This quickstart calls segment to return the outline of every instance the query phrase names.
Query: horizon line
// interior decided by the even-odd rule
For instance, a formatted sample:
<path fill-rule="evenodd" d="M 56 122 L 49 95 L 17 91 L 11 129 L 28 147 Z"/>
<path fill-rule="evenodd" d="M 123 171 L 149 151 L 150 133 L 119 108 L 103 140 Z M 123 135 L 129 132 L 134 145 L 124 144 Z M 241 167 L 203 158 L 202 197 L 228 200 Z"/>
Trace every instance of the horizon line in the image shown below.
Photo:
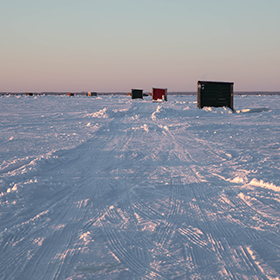
<path fill-rule="evenodd" d="M 43 92 L 30 91 L 14 92 L 16 91 L 12 92 L 0 92 L 0 95 L 26 95 L 30 94 L 37 95 L 67 95 L 67 93 L 72 93 L 76 95 L 84 95 L 88 93 L 89 92 L 95 92 L 93 91 L 41 91 Z M 276 95 L 280 95 L 280 91 L 265 91 L 261 90 L 263 91 L 234 91 L 233 95 L 244 95 L 248 94 L 255 95 L 262 94 L 269 95 L 271 94 Z M 120 91 L 114 91 L 98 92 L 94 91 L 99 95 L 126 95 L 130 92 Z M 169 94 L 167 95 L 195 95 L 198 93 L 195 91 L 172 91 L 167 93 Z M 146 92 L 142 92 L 146 94 L 150 92 L 148 91 Z"/>

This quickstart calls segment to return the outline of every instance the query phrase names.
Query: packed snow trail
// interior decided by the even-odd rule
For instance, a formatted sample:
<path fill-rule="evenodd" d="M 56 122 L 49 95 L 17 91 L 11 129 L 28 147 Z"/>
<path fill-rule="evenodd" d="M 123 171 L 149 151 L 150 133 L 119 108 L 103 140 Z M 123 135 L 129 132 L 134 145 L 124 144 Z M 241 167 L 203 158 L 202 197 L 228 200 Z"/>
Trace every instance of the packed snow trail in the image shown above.
<path fill-rule="evenodd" d="M 278 96 L 262 97 L 235 97 L 237 112 L 233 113 L 228 108 L 207 108 L 200 110 L 196 108 L 195 96 L 170 96 L 167 103 L 153 103 L 149 99 L 133 100 L 123 96 L 105 96 L 91 99 L 83 97 L 66 98 L 45 96 L 37 98 L 1 97 L 1 132 L 0 193 L 0 279 L 225 279 L 280 279 L 280 172 L 280 108 Z"/>

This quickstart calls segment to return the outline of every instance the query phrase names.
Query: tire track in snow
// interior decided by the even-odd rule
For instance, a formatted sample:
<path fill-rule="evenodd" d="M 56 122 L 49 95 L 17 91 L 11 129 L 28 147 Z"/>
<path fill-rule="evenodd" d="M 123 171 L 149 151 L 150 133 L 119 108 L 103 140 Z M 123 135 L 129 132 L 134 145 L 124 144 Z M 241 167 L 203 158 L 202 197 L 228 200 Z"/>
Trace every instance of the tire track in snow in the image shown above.
<path fill-rule="evenodd" d="M 246 219 L 244 220 L 240 214 L 240 220 L 236 220 L 237 216 L 233 219 L 229 219 L 226 217 L 225 221 L 229 222 L 223 222 L 219 224 L 213 222 L 211 228 L 208 229 L 208 231 L 212 236 L 215 240 L 214 244 L 219 244 L 220 240 L 224 239 L 227 243 L 227 250 L 220 251 L 218 247 L 214 245 L 215 251 L 220 253 L 219 259 L 225 263 L 224 269 L 229 270 L 233 263 L 240 262 L 244 268 L 247 266 L 244 259 L 239 260 L 229 258 L 228 252 L 232 251 L 235 245 L 236 244 L 240 243 L 240 238 L 242 239 L 244 244 L 255 244 L 259 247 L 260 244 L 265 244 L 265 240 L 255 229 L 251 227 L 250 223 L 248 223 Z M 236 208 L 241 207 L 240 213 L 248 213 L 248 217 L 255 217 L 256 214 L 254 210 L 248 209 L 240 199 L 239 197 L 233 197 L 231 196 L 226 199 L 230 201 L 229 208 L 222 208 L 224 213 L 232 213 L 232 209 L 234 206 L 234 210 L 235 216 L 239 211 L 236 212 Z M 253 267 L 256 267 L 255 260 L 250 259 L 251 263 L 250 268 L 246 273 L 251 273 L 255 274 Z M 266 279 L 263 273 L 262 275 L 263 279 Z M 215 202 L 219 204 L 218 200 L 215 200 Z M 224 226 L 228 224 L 229 228 Z M 230 274 L 234 275 L 234 271 Z M 263 222 L 265 223 L 265 218 Z"/>
<path fill-rule="evenodd" d="M 132 251 L 127 248 L 126 244 L 122 244 L 122 237 L 119 236 L 118 232 L 112 229 L 107 229 L 107 228 L 103 226 L 103 228 L 108 239 L 107 243 L 108 242 L 112 252 L 116 255 L 117 259 L 120 261 L 127 267 L 137 275 L 144 277 L 148 279 L 153 279 L 155 278 L 149 276 L 149 274 L 153 273 L 160 279 L 166 279 L 157 271 L 155 271 L 148 266 L 141 262 L 141 261 Z"/>
<path fill-rule="evenodd" d="M 201 238 L 193 239 L 192 235 L 182 230 L 180 231 L 186 235 L 193 244 L 198 244 L 202 249 L 205 245 L 205 253 L 208 249 L 208 246 L 213 248 L 212 250 L 216 253 L 220 262 L 225 263 L 224 268 L 227 272 L 228 275 L 234 275 L 234 271 L 230 268 L 233 262 L 237 261 L 230 258 L 229 260 L 228 255 L 229 249 L 226 251 L 222 249 L 220 241 L 221 237 L 232 242 L 232 240 L 236 240 L 236 236 L 226 227 L 225 228 L 224 223 L 218 224 L 212 222 L 212 219 L 209 219 L 209 213 L 206 212 L 208 207 L 202 206 L 201 203 L 205 204 L 205 199 L 210 196 L 205 197 L 203 194 L 203 188 L 198 190 L 197 186 L 203 186 L 203 184 L 192 184 L 192 190 L 197 202 L 196 202 L 199 207 L 197 210 L 200 209 L 202 210 L 196 213 L 200 215 L 200 219 L 199 228 L 201 228 L 203 232 L 208 232 L 208 236 L 212 236 L 209 241 L 209 243 L 205 242 L 206 243 L 201 244 Z M 195 266 L 198 265 L 197 258 L 197 254 L 192 254 L 192 259 Z M 255 267 L 254 262 L 250 266 L 252 273 L 253 268 L 251 267 Z M 193 252 L 197 252 L 194 246 L 193 248 Z M 227 207 L 225 207 L 226 209 L 223 209 L 224 213 L 226 211 Z M 237 202 L 232 204 L 234 205 L 238 205 Z M 209 205 L 209 206 L 211 210 L 211 205 Z M 215 238 L 217 235 L 218 239 Z M 231 278 L 234 279 L 235 277 Z M 231 246 L 228 247 L 231 248 Z"/>
<path fill-rule="evenodd" d="M 189 234 L 188 240 L 190 240 L 192 248 L 191 252 L 191 258 L 194 266 L 198 266 L 199 262 L 199 255 L 197 255 L 198 252 L 195 246 L 198 246 L 206 252 L 213 253 L 208 247 L 209 245 L 205 239 L 201 236 L 197 236 L 194 238 L 195 235 L 192 236 L 190 232 L 186 231 L 184 233 L 184 229 L 179 228 L 179 232 L 183 233 L 188 236 Z M 179 193 L 179 188 L 177 185 L 172 191 L 173 193 L 171 207 L 169 214 L 169 220 L 175 220 L 179 213 L 178 209 L 180 208 L 180 203 L 177 203 L 174 194 L 175 191 L 176 195 Z M 185 156 L 179 156 L 181 160 L 183 158 L 188 161 L 193 161 L 192 157 L 191 157 L 187 151 L 185 151 L 183 147 L 177 143 L 174 137 L 170 134 L 169 134 L 176 148 L 174 150 L 179 151 Z M 158 229 L 159 241 L 162 245 L 165 239 L 166 241 L 170 235 L 169 230 L 170 232 L 170 227 L 162 225 L 162 230 Z M 193 194 L 199 204 L 206 199 L 204 195 L 199 191 L 203 190 L 201 188 L 198 192 L 196 188 L 192 187 Z M 197 216 L 197 214 L 201 215 L 201 220 L 205 220 L 205 218 L 202 213 L 203 212 L 198 212 L 199 208 L 193 207 L 194 215 Z M 198 184 L 202 180 L 197 177 L 196 173 L 189 168 L 189 172 L 193 175 L 192 176 Z M 185 190 L 187 194 L 189 190 L 188 186 Z M 205 224 L 205 229 L 209 228 Z M 194 207 L 196 205 L 193 203 Z M 184 173 L 184 177 L 186 176 Z M 185 212 L 189 211 L 189 209 Z"/>
<path fill-rule="evenodd" d="M 232 240 L 237 240 L 241 233 L 248 240 L 255 242 L 262 242 L 264 241 L 259 234 L 257 234 L 255 230 L 251 228 L 250 223 L 246 220 L 238 213 L 241 206 L 240 213 L 248 213 L 251 218 L 256 217 L 255 213 L 250 210 L 252 209 L 247 208 L 243 203 L 239 198 L 230 196 L 225 199 L 220 201 L 220 204 L 219 200 L 215 200 L 217 209 L 222 215 L 226 215 L 225 220 L 230 226 L 231 224 L 232 229 L 229 229 L 225 232 L 224 228 L 221 232 L 223 232 L 223 236 L 225 236 Z M 224 201 L 224 203 L 221 202 Z M 245 206 L 245 210 L 244 207 Z"/>
<path fill-rule="evenodd" d="M 123 242 L 123 236 L 119 235 L 118 231 L 114 230 L 115 221 L 120 229 L 125 226 L 125 222 L 120 219 L 118 212 L 115 212 L 120 201 L 118 198 L 115 202 L 115 207 L 112 206 L 103 217 L 100 221 L 102 222 L 102 227 L 108 239 L 108 242 L 113 253 L 125 266 L 138 275 L 146 275 L 145 278 L 153 279 L 153 277 L 148 277 L 149 274 L 155 274 L 162 278 L 159 273 L 148 266 L 140 262 L 146 261 L 142 254 L 142 250 L 137 249 L 135 246 L 133 250 L 128 247 L 126 242 Z M 131 207 L 130 211 L 131 215 L 136 215 L 156 222 L 163 217 L 158 211 L 151 207 L 147 206 L 144 199 L 143 201 L 137 193 L 137 187 L 128 188 L 129 192 L 125 200 L 129 197 L 131 203 L 121 202 L 122 207 Z M 149 171 L 149 167 L 136 166 L 132 167 L 134 171 L 132 175 L 126 174 L 126 181 L 128 185 L 132 178 L 140 178 Z M 135 132 L 129 134 L 125 134 L 123 138 L 123 151 L 131 150 L 130 145 L 133 145 L 132 140 L 135 136 Z M 119 166 L 122 167 L 129 166 L 129 161 L 135 160 L 128 154 L 127 155 L 128 163 L 122 164 Z M 113 147 L 111 144 L 110 146 L 115 148 L 119 145 L 113 143 Z M 143 241 L 138 239 L 137 243 L 143 244 Z M 138 222 L 133 219 L 132 223 Z M 136 152 L 137 157 L 139 157 L 137 150 Z M 119 171 L 117 175 L 121 175 Z"/>
<path fill-rule="evenodd" d="M 227 216 L 227 222 L 231 225 L 233 236 L 232 238 L 227 238 L 230 248 L 234 248 L 234 245 L 240 243 L 240 238 L 243 244 L 250 244 L 255 247 L 260 249 L 256 250 L 262 255 L 263 250 L 265 245 L 267 248 L 267 242 L 262 233 L 262 231 L 258 231 L 256 227 L 252 224 L 258 224 L 259 227 L 267 225 L 267 218 L 262 216 L 255 211 L 255 209 L 248 209 L 251 207 L 249 205 L 245 206 L 243 201 L 237 195 L 235 196 L 231 195 L 224 200 L 230 205 L 228 212 L 232 217 Z M 272 241 L 277 239 L 276 235 L 274 239 L 270 237 L 270 241 L 271 251 L 276 246 L 280 246 Z M 255 259 L 249 258 L 249 261 L 252 263 L 250 267 L 256 267 Z M 243 217 L 243 213 L 248 213 L 247 217 Z M 224 260 L 227 259 L 227 255 L 223 256 Z M 263 273 L 262 278 L 266 279 Z M 239 261 L 242 262 L 242 260 Z"/>
<path fill-rule="evenodd" d="M 212 225 L 210 228 L 210 224 L 211 218 L 209 221 L 209 214 L 206 214 L 205 209 L 208 209 L 202 204 L 207 204 L 206 202 L 209 198 L 208 194 L 206 197 L 203 187 L 198 189 L 197 186 L 202 186 L 200 182 L 200 178 L 197 177 L 197 184 L 192 184 L 192 189 L 194 196 L 196 200 L 196 203 L 202 211 L 195 212 L 200 215 L 200 218 L 203 222 L 200 223 L 200 228 L 205 232 L 212 232 Z M 209 251 L 211 253 L 216 252 L 219 257 L 220 261 L 227 259 L 227 255 L 222 248 L 220 241 L 213 242 L 213 239 L 208 242 L 210 240 L 202 239 L 201 236 L 193 235 L 186 231 L 186 229 L 180 229 L 182 234 L 184 234 L 191 242 L 191 244 L 195 244 L 200 246 L 205 252 Z M 229 230 L 225 227 L 221 225 L 215 225 L 215 230 L 213 233 L 213 237 L 218 232 L 228 240 L 233 240 L 234 237 Z M 227 274 L 233 276 L 235 272 L 230 269 L 230 264 L 231 266 L 233 260 L 231 259 L 224 264 L 224 268 L 228 271 Z M 198 265 L 197 258 L 196 254 L 192 253 L 192 259 L 194 263 L 194 267 Z M 224 154 L 219 151 L 214 153 L 219 156 Z M 196 172 L 193 171 L 193 174 L 196 178 Z M 192 252 L 196 252 L 195 246 L 193 249 Z M 189 158 L 193 158 L 190 155 Z M 221 158 L 225 159 L 227 158 L 223 157 Z M 232 277 L 233 280 L 236 277 Z M 209 204 L 210 208 L 211 210 L 211 206 Z M 224 211 L 227 209 L 223 209 Z"/>
<path fill-rule="evenodd" d="M 239 258 L 239 259 L 243 261 L 243 263 L 247 265 L 247 269 L 252 275 L 256 275 L 258 278 L 259 279 L 263 279 L 267 280 L 270 279 L 266 277 L 255 262 L 252 258 L 247 249 L 248 248 L 241 247 L 241 246 L 236 250 L 236 254 Z"/>
<path fill-rule="evenodd" d="M 45 271 L 45 275 L 49 275 L 50 272 L 52 276 L 51 278 L 58 279 L 62 269 L 65 263 L 65 257 L 61 258 L 58 265 L 40 266 L 39 264 L 43 262 L 44 259 L 54 259 L 56 252 L 60 252 L 67 251 L 69 247 L 71 247 L 73 235 L 81 228 L 82 223 L 78 221 L 83 220 L 83 215 L 86 215 L 86 213 L 81 213 L 76 211 L 72 211 L 77 207 L 70 204 L 63 204 L 61 210 L 63 211 L 58 211 L 59 215 L 55 219 L 59 221 L 67 220 L 70 213 L 75 213 L 76 217 L 71 215 L 71 220 L 77 220 L 78 222 L 76 225 L 67 223 L 60 236 L 54 232 L 54 234 L 46 238 L 41 246 L 37 252 L 33 252 L 33 256 L 29 262 L 24 266 L 24 271 L 20 274 L 24 275 L 25 271 L 29 274 L 31 270 L 34 279 L 39 279 L 43 276 L 43 271 Z M 80 188 L 80 191 L 75 191 L 73 194 L 67 195 L 69 200 L 69 201 L 73 200 L 73 195 L 74 194 L 76 198 L 82 195 L 84 188 Z M 61 241 L 61 246 L 48 246 L 52 244 L 56 244 L 57 239 Z M 22 246 L 21 249 L 24 253 L 28 250 L 26 247 Z M 74 161 L 68 161 L 68 165 L 73 165 Z M 57 203 L 51 207 L 57 210 Z M 84 168 L 86 164 L 82 164 L 79 168 Z M 82 161 L 78 160 L 78 164 L 80 165 Z M 20 259 L 24 259 L 22 255 L 20 255 Z M 49 270 L 50 266 L 55 268 Z M 81 154 L 77 157 L 81 159 Z M 66 253 L 67 257 L 70 254 Z M 55 270 L 55 277 L 53 269 Z M 23 231 L 22 234 L 26 234 Z M 73 159 L 73 154 L 71 156 Z M 45 246 L 46 241 L 47 245 Z M 54 222 L 54 220 L 51 221 Z"/>
<path fill-rule="evenodd" d="M 141 200 L 134 197 L 132 197 L 131 200 L 131 202 L 134 208 L 134 211 L 141 217 L 148 219 L 153 222 L 156 223 L 157 223 L 163 219 L 163 217 L 161 213 L 151 207 L 148 206 L 145 201 L 141 202 Z"/>
<path fill-rule="evenodd" d="M 126 243 L 122 244 L 122 237 L 118 235 L 113 228 L 117 222 L 119 229 L 126 225 L 126 221 L 122 221 L 122 219 L 119 215 L 119 212 L 116 213 L 117 205 L 121 203 L 122 207 L 128 207 L 131 205 L 125 202 L 127 198 L 123 199 L 123 196 L 119 197 L 114 196 L 114 206 L 109 207 L 109 210 L 105 212 L 103 216 L 99 218 L 103 229 L 108 239 L 112 253 L 118 257 L 126 267 L 130 267 L 134 273 L 142 275 L 143 273 L 146 274 L 151 272 L 149 268 L 139 265 L 139 260 L 143 262 L 144 258 L 142 259 L 134 255 L 132 250 L 126 247 Z M 111 143 L 103 148 L 104 149 L 113 150 L 117 147 L 119 143 L 115 142 L 114 138 L 111 138 Z M 108 193 L 106 191 L 106 183 L 105 185 L 105 189 L 103 185 L 99 196 L 100 200 L 102 198 L 108 197 Z M 128 136 L 122 137 L 122 142 L 128 145 L 132 138 L 131 132 Z M 136 174 L 133 175 L 134 177 L 143 173 L 143 168 L 136 168 Z M 87 226 L 88 228 L 96 221 L 91 221 Z M 118 176 L 123 175 L 117 171 L 116 175 Z M 103 174 L 99 173 L 101 179 Z M 115 151 L 111 153 L 115 153 L 119 151 Z M 122 163 L 121 167 L 125 166 Z M 129 178 L 126 179 L 128 182 Z"/>
<path fill-rule="evenodd" d="M 171 193 L 169 198 L 168 199 L 168 205 L 166 210 L 167 214 L 163 217 L 164 219 L 159 225 L 157 228 L 157 236 L 155 240 L 154 241 L 161 246 L 164 246 L 164 244 L 169 242 L 170 239 L 171 241 L 172 236 L 177 230 L 178 219 L 179 217 L 181 205 L 181 200 L 179 199 L 181 184 L 181 179 L 180 177 L 179 177 L 172 178 L 170 186 L 171 190 Z"/>

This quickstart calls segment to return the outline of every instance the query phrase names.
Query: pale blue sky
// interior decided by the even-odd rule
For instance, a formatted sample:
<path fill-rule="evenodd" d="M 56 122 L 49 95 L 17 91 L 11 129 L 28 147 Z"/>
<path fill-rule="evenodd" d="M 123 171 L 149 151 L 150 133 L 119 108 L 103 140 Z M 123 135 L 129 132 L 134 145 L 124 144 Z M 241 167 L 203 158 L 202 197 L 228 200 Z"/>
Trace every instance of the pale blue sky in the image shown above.
<path fill-rule="evenodd" d="M 235 91 L 280 91 L 280 0 L 144 0 L 0 0 L 0 92 L 11 91 L 95 91 L 99 92 L 118 91 L 128 92 L 132 88 L 141 88 L 150 92 L 152 87 L 166 87 L 170 91 L 196 91 L 196 80 L 230 81 L 235 83 L 234 87 Z"/>

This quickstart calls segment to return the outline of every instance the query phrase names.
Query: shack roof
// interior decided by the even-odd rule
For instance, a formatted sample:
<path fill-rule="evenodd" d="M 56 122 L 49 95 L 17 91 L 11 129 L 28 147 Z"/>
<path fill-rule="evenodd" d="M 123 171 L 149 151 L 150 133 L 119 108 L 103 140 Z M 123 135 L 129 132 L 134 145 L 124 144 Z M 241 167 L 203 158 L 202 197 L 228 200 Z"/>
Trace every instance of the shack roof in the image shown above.
<path fill-rule="evenodd" d="M 199 81 L 196 83 L 201 84 L 234 84 L 234 82 L 230 82 L 216 81 Z"/>

